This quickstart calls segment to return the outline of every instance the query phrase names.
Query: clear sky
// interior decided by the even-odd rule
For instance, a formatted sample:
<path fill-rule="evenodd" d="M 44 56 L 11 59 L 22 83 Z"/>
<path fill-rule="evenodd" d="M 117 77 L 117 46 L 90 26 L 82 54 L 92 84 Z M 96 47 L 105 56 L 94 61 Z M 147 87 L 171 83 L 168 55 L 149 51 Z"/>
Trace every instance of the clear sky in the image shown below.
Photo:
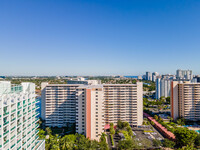
<path fill-rule="evenodd" d="M 200 74 L 200 0 L 8 0 L 0 0 L 0 75 L 138 75 L 142 74 L 146 71 L 156 71 L 162 73 L 168 73 L 175 74 L 176 69 L 192 69 L 195 74 Z"/>

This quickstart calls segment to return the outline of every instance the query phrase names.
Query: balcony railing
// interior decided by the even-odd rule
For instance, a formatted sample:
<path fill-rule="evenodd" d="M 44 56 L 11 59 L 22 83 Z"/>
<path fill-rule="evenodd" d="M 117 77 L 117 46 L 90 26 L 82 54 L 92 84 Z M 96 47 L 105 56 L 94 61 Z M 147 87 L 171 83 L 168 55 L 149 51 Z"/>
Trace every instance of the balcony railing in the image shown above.
<path fill-rule="evenodd" d="M 8 140 L 4 142 L 4 145 L 8 143 L 10 141 Z"/>
<path fill-rule="evenodd" d="M 9 114 L 9 112 L 4 112 L 3 116 L 4 114 L 4 116 Z"/>
<path fill-rule="evenodd" d="M 5 136 L 9 131 L 5 131 L 3 135 Z"/>
<path fill-rule="evenodd" d="M 4 126 L 8 124 L 10 122 L 8 121 L 6 122 L 4 122 Z"/>

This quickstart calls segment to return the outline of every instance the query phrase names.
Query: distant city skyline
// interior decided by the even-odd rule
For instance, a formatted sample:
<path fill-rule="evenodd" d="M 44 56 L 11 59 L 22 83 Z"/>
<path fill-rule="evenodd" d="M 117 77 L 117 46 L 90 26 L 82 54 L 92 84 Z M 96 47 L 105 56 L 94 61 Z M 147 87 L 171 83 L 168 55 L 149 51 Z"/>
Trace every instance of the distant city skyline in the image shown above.
<path fill-rule="evenodd" d="M 0 3 L 0 22 L 1 26 L 0 31 L 0 75 L 22 75 L 26 76 L 59 75 L 77 75 L 81 76 L 86 75 L 143 75 L 146 71 L 155 72 L 162 74 L 176 74 L 176 69 L 189 69 L 193 71 L 193 74 L 200 74 L 200 64 L 199 60 L 200 50 L 200 18 L 200 1 L 164 0 L 163 1 L 157 0 L 152 1 L 146 0 L 137 1 L 117 0 L 106 0 L 96 1 L 92 0 L 44 1 L 34 0 L 24 1 L 20 0 L 16 1 L 12 0 L 10 1 L 2 0 Z"/>

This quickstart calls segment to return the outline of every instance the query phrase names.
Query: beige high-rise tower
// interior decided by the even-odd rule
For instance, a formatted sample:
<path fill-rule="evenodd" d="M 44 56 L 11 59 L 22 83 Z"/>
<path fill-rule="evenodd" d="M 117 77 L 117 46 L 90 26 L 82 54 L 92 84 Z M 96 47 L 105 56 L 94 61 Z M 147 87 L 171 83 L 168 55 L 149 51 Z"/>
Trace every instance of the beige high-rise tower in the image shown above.
<path fill-rule="evenodd" d="M 89 138 L 98 140 L 102 132 L 104 132 L 104 126 L 107 124 L 112 123 L 116 124 L 118 120 L 127 121 L 131 125 L 142 125 L 143 119 L 143 82 L 137 82 L 137 84 L 98 84 L 94 85 L 68 84 L 42 84 L 42 111 L 44 111 L 42 114 L 43 119 L 46 120 L 46 126 L 58 126 L 62 127 L 67 125 L 65 124 L 76 124 L 76 132 L 84 135 Z"/>
<path fill-rule="evenodd" d="M 193 83 L 187 82 L 173 81 L 171 85 L 171 115 L 174 120 L 175 120 L 180 117 L 182 117 L 188 120 L 190 120 L 195 121 L 200 120 L 200 83 Z"/>

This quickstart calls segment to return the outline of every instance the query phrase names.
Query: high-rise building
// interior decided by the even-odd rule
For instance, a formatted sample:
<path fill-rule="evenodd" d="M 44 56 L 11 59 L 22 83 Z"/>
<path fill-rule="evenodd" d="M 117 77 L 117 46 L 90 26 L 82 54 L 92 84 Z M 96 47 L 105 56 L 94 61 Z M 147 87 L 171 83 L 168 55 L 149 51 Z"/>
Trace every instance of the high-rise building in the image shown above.
<path fill-rule="evenodd" d="M 65 126 L 68 124 L 76 123 L 76 132 L 83 134 L 92 139 L 98 140 L 100 136 L 99 136 L 103 131 L 106 124 L 112 123 L 116 124 L 118 120 L 128 121 L 130 125 L 142 125 L 143 119 L 143 86 L 142 82 L 137 82 L 137 84 L 102 84 L 94 85 L 54 84 L 43 84 L 42 101 L 42 110 L 46 112 L 42 115 L 44 120 L 46 120 L 46 126 Z"/>
<path fill-rule="evenodd" d="M 81 84 L 90 85 L 94 85 L 101 84 L 101 80 L 69 80 L 68 79 L 67 84 Z"/>
<path fill-rule="evenodd" d="M 76 123 L 76 91 L 78 86 L 79 88 L 79 85 L 75 84 L 54 84 L 42 83 L 41 88 L 42 93 L 41 112 L 41 116 L 44 121 L 45 119 L 46 126 L 56 127 L 70 126 Z"/>
<path fill-rule="evenodd" d="M 151 72 L 146 72 L 146 80 L 152 81 L 152 76 Z"/>
<path fill-rule="evenodd" d="M 0 120 L 1 118 L 0 125 L 0 149 L 5 150 L 21 150 L 25 149 L 30 150 L 45 150 L 45 141 L 43 140 L 38 140 L 39 137 L 37 136 L 39 124 L 36 123 L 40 120 L 36 117 L 38 114 L 36 110 L 38 109 L 36 106 L 37 101 L 35 99 L 35 84 L 31 83 L 23 83 L 20 85 L 13 85 L 8 81 L 0 81 Z"/>
<path fill-rule="evenodd" d="M 176 75 L 177 79 L 181 79 L 192 80 L 193 78 L 192 70 L 183 70 L 179 69 L 176 71 Z"/>
<path fill-rule="evenodd" d="M 159 76 L 159 73 L 157 72 L 153 72 L 152 75 L 152 81 L 155 82 L 157 77 Z"/>
<path fill-rule="evenodd" d="M 195 121 L 200 120 L 200 83 L 190 83 L 189 81 L 185 82 L 181 81 L 173 81 L 171 85 L 171 115 L 174 120 L 175 120 L 180 117 L 182 117 L 188 120 L 190 120 Z"/>
<path fill-rule="evenodd" d="M 170 95 L 171 85 L 171 81 L 173 81 L 169 79 L 165 79 L 157 78 L 156 81 L 156 99 L 158 99 L 162 96 L 165 97 L 169 97 Z"/>

